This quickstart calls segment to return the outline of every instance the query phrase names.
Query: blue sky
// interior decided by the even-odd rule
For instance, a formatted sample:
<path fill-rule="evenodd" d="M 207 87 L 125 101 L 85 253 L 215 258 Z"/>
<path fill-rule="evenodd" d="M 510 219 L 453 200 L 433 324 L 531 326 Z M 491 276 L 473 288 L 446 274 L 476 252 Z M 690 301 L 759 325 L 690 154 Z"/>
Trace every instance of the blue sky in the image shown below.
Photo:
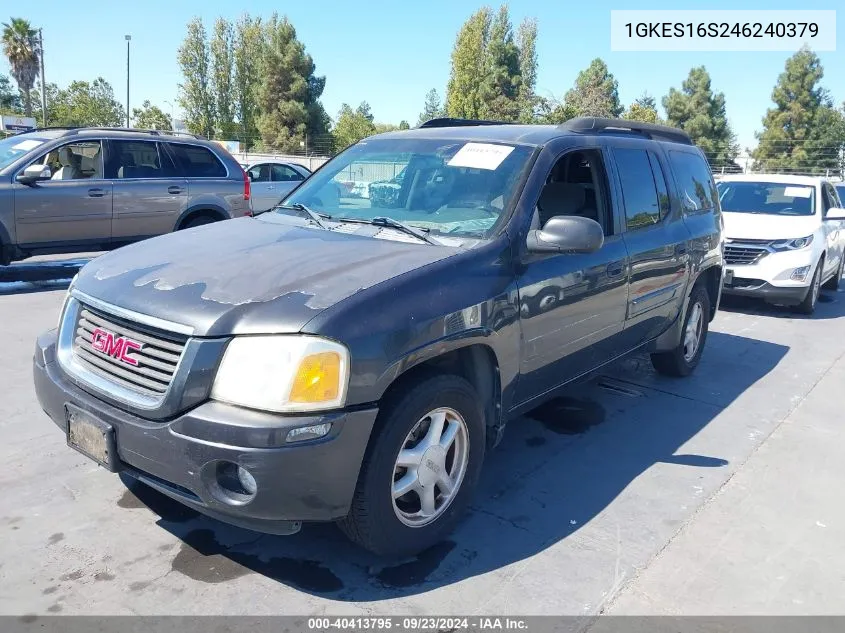
<path fill-rule="evenodd" d="M 330 115 L 335 117 L 342 103 L 369 102 L 377 121 L 396 123 L 405 118 L 414 124 L 430 87 L 444 95 L 454 37 L 461 24 L 483 2 L 460 0 L 430 0 L 413 4 L 376 0 L 352 3 L 323 0 L 284 3 L 259 0 L 244 3 L 216 0 L 148 0 L 119 9 L 111 2 L 89 0 L 85 3 L 15 3 L 15 17 L 24 17 L 44 30 L 47 81 L 63 86 L 75 79 L 91 80 L 100 75 L 113 84 L 118 100 L 125 101 L 125 34 L 132 34 L 131 103 L 134 108 L 147 98 L 169 112 L 176 100 L 180 76 L 175 53 L 184 35 L 184 23 L 197 14 L 210 26 L 218 15 L 235 20 L 247 7 L 253 15 L 270 15 L 274 9 L 287 14 L 317 65 L 318 74 L 328 76 L 323 102 Z M 572 84 L 578 72 L 595 57 L 603 57 L 618 80 L 621 99 L 626 105 L 645 91 L 660 99 L 672 85 L 678 88 L 692 66 L 704 64 L 711 74 L 715 89 L 725 92 L 729 119 L 744 148 L 755 143 L 754 135 L 770 102 L 771 91 L 789 53 L 781 52 L 725 52 L 699 53 L 611 52 L 609 30 L 611 8 L 674 9 L 835 9 L 842 6 L 839 1 L 825 0 L 810 3 L 776 0 L 746 2 L 740 5 L 729 1 L 693 2 L 608 3 L 596 0 L 589 3 L 511 0 L 509 6 L 515 25 L 526 15 L 539 19 L 537 92 L 560 97 Z M 845 12 L 840 12 L 837 30 L 838 52 L 820 54 L 826 73 L 823 82 L 839 105 L 845 100 Z M 0 72 L 9 72 L 4 60 L 0 62 Z"/>

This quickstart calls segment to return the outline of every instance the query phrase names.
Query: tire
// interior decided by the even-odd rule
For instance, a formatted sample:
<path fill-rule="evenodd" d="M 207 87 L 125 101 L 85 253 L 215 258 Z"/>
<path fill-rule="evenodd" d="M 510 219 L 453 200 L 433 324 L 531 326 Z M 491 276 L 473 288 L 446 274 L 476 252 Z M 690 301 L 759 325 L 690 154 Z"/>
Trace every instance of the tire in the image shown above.
<path fill-rule="evenodd" d="M 704 285 L 696 285 L 691 293 L 679 343 L 674 349 L 664 352 L 651 354 L 651 361 L 654 368 L 659 374 L 675 377 L 686 377 L 693 373 L 701 358 L 709 329 L 710 301 L 709 295 Z"/>
<path fill-rule="evenodd" d="M 840 259 L 840 263 L 835 276 L 830 279 L 822 285 L 822 289 L 833 291 L 838 291 L 840 284 L 843 272 L 843 265 L 845 265 L 845 254 L 844 252 Z"/>
<path fill-rule="evenodd" d="M 348 515 L 338 523 L 341 529 L 353 542 L 378 555 L 400 557 L 416 554 L 439 542 L 451 532 L 468 506 L 480 474 L 485 452 L 485 426 L 478 393 L 465 379 L 452 375 L 437 375 L 421 379 L 390 399 L 380 414 L 364 460 Z M 435 450 L 416 451 L 429 437 L 434 417 L 442 412 L 444 417 L 442 442 L 448 430 L 457 430 L 447 452 Z M 456 486 L 447 498 L 437 473 L 445 473 Z M 426 519 L 422 498 L 426 490 L 430 491 L 433 511 Z M 420 466 L 403 467 L 397 464 L 402 451 Z M 401 492 L 396 485 L 403 481 L 409 482 L 403 488 L 408 491 L 394 500 L 394 491 Z"/>
<path fill-rule="evenodd" d="M 810 285 L 802 302 L 795 307 L 795 311 L 801 314 L 812 315 L 815 310 L 820 292 L 821 286 L 821 279 L 824 262 L 823 257 L 818 263 Z"/>
<path fill-rule="evenodd" d="M 201 215 L 191 219 L 180 227 L 180 230 L 194 228 L 200 226 L 206 225 L 217 221 L 213 216 L 207 215 Z"/>

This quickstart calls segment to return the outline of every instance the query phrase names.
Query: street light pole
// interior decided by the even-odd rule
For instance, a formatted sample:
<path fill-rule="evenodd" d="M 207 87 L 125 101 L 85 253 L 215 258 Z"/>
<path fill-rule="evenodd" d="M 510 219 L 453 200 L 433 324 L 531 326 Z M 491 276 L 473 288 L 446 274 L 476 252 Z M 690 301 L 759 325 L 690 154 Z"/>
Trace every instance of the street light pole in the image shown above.
<path fill-rule="evenodd" d="M 42 118 L 42 123 L 43 127 L 47 127 L 47 98 L 46 93 L 47 91 L 45 79 L 44 60 L 44 50 L 42 29 L 39 28 L 40 65 L 41 85 Z"/>
<path fill-rule="evenodd" d="M 130 45 L 131 35 L 126 34 L 125 38 L 127 46 L 126 58 L 127 68 L 126 100 L 126 127 L 130 128 L 130 111 L 129 107 L 130 83 Z"/>

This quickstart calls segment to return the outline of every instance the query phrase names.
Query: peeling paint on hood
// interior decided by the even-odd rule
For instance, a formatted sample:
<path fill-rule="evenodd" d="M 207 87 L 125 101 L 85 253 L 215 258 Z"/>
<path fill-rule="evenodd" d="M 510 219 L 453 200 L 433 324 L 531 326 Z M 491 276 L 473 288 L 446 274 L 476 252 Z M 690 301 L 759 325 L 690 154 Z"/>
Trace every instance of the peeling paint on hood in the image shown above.
<path fill-rule="evenodd" d="M 192 326 L 198 335 L 219 335 L 246 332 L 254 333 L 296 332 L 321 311 L 368 287 L 454 254 L 456 249 L 417 243 L 394 242 L 356 235 L 264 221 L 260 218 L 245 218 L 217 223 L 152 239 L 119 249 L 94 260 L 82 269 L 76 283 L 78 290 L 120 307 Z"/>

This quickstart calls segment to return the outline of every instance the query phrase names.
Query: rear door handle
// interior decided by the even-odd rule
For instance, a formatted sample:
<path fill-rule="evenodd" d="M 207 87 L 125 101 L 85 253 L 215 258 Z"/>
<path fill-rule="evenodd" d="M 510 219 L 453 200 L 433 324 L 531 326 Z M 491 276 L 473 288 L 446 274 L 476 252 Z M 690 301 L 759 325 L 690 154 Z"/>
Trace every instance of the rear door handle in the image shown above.
<path fill-rule="evenodd" d="M 622 275 L 625 269 L 624 262 L 619 261 L 617 262 L 613 262 L 607 265 L 606 272 L 608 277 L 616 277 Z"/>
<path fill-rule="evenodd" d="M 88 196 L 94 198 L 103 197 L 106 195 L 106 191 L 101 188 L 92 188 L 88 190 Z"/>
<path fill-rule="evenodd" d="M 179 186 L 172 186 L 168 187 L 168 193 L 171 194 L 179 194 L 183 193 L 183 188 Z"/>

